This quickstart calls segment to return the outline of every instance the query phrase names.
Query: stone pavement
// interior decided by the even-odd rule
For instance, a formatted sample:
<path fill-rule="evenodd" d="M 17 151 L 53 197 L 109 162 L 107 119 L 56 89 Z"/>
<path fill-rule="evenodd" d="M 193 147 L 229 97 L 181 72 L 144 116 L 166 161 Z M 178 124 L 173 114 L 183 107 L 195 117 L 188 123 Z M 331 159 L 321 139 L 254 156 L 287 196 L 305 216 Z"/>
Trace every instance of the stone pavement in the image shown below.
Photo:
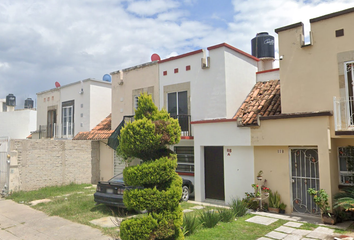
<path fill-rule="evenodd" d="M 55 216 L 49 216 L 42 212 L 34 209 L 26 205 L 16 203 L 11 200 L 5 200 L 0 198 L 0 240 L 18 240 L 22 239 L 29 240 L 47 240 L 51 239 L 56 240 L 101 240 L 112 240 L 111 237 L 103 235 L 100 230 L 84 225 L 72 222 L 68 220 Z"/>
<path fill-rule="evenodd" d="M 333 226 L 331 225 L 326 227 L 322 224 L 313 230 L 307 230 L 299 229 L 303 224 L 304 222 L 308 222 L 316 224 L 320 224 L 319 223 L 317 218 L 309 218 L 305 219 L 302 217 L 291 216 L 278 214 L 274 214 L 262 212 L 255 212 L 255 216 L 246 220 L 246 221 L 264 225 L 269 225 L 281 219 L 290 221 L 281 226 L 274 230 L 266 234 L 264 237 L 258 238 L 258 240 L 271 240 L 275 239 L 292 240 L 300 240 L 329 239 L 335 239 L 335 237 L 340 237 L 340 234 L 335 234 L 333 228 L 345 229 L 349 227 L 352 222 L 347 222 L 338 224 Z M 347 238 L 348 240 L 354 238 Z"/>

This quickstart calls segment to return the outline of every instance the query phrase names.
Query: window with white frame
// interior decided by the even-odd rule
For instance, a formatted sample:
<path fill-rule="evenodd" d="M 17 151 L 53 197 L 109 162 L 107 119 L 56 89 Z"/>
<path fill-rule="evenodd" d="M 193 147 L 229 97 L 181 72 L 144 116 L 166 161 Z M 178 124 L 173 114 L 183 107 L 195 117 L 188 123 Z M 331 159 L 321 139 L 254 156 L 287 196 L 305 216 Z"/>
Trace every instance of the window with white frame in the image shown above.
<path fill-rule="evenodd" d="M 167 106 L 168 112 L 172 115 L 170 116 L 183 115 L 187 115 L 188 113 L 188 106 L 187 95 L 187 91 L 183 91 L 179 92 L 176 92 L 168 93 L 167 100 Z"/>
<path fill-rule="evenodd" d="M 179 172 L 190 173 L 194 173 L 194 147 L 192 146 L 176 146 L 175 145 L 174 150 L 177 155 L 177 157 L 178 165 L 176 171 Z"/>
<path fill-rule="evenodd" d="M 74 133 L 74 100 L 70 101 L 64 102 L 62 104 L 62 136 L 65 137 L 69 137 L 73 135 Z"/>
<path fill-rule="evenodd" d="M 179 123 L 181 127 L 182 132 L 190 130 L 189 129 L 189 125 L 188 106 L 188 102 L 187 91 L 182 91 L 178 92 L 172 92 L 167 94 L 167 107 L 168 113 L 170 113 L 171 117 L 179 119 Z"/>
<path fill-rule="evenodd" d="M 338 150 L 339 170 L 340 184 L 343 185 L 354 185 L 354 147 L 348 146 L 346 147 L 339 147 Z"/>

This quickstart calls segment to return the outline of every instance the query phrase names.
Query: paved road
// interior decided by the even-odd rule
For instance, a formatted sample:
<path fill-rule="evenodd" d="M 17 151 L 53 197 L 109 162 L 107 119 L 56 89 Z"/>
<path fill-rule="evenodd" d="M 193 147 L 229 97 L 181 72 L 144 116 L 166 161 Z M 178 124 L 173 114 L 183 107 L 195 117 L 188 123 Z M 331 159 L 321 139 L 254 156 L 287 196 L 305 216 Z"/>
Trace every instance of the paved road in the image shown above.
<path fill-rule="evenodd" d="M 108 236 L 103 235 L 100 230 L 84 225 L 72 222 L 68 220 L 55 216 L 49 216 L 42 212 L 34 209 L 26 205 L 16 203 L 10 200 L 4 200 L 0 198 L 0 240 L 52 240 L 94 240 L 113 240 Z"/>

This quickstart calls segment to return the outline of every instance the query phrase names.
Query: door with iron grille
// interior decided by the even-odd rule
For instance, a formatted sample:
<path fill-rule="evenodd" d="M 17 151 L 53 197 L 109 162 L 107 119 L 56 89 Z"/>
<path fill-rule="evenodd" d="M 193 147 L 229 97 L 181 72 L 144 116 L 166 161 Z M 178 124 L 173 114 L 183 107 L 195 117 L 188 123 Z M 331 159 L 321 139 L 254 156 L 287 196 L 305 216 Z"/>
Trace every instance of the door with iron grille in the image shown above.
<path fill-rule="evenodd" d="M 310 188 L 313 188 L 319 191 L 319 178 L 318 155 L 318 150 L 315 148 L 301 148 L 297 149 L 291 149 L 291 157 L 292 189 L 293 212 L 316 214 L 320 214 L 320 210 L 315 204 L 311 195 L 306 191 Z"/>
<path fill-rule="evenodd" d="M 10 162 L 7 157 L 8 145 L 8 138 L 6 137 L 0 137 L 0 194 L 3 194 L 7 193 L 9 182 L 8 184 L 9 178 L 9 164 Z"/>

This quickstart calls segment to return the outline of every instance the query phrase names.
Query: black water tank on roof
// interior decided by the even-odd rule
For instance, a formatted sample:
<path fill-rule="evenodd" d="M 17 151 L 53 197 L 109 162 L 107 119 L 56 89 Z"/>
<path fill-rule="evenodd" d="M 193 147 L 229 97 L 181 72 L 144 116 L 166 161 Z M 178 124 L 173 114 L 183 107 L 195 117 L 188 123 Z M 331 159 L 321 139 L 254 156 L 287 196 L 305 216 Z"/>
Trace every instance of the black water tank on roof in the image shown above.
<path fill-rule="evenodd" d="M 27 98 L 25 101 L 24 109 L 25 108 L 26 109 L 31 108 L 29 109 L 33 108 L 33 104 L 34 102 L 31 98 Z"/>
<path fill-rule="evenodd" d="M 9 106 L 16 106 L 16 97 L 12 94 L 10 94 L 6 96 L 6 105 Z"/>
<path fill-rule="evenodd" d="M 261 58 L 274 58 L 274 37 L 268 34 L 268 32 L 260 32 L 262 33 L 257 33 L 256 37 L 252 39 L 251 43 L 252 45 L 252 54 L 254 57 Z"/>

